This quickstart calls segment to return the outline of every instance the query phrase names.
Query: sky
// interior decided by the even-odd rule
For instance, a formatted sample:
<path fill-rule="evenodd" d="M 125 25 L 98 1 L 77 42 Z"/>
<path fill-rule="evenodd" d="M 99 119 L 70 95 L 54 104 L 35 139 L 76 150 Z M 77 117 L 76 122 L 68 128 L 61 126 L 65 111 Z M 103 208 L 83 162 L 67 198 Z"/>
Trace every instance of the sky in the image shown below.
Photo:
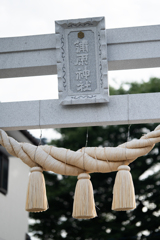
<path fill-rule="evenodd" d="M 160 24 L 160 19 L 159 14 L 160 4 L 160 0 L 97 0 L 99 1 L 91 0 L 22 0 L 0 0 L 0 38 L 20 36 L 46 34 L 55 33 L 55 20 L 71 19 L 104 16 L 106 23 L 106 29 L 113 28 L 118 28 L 139 26 L 154 25 Z M 0 102 L 23 101 L 29 100 L 50 99 L 58 98 L 58 90 L 57 75 L 52 76 L 32 77 L 5 79 L 0 79 Z M 127 70 L 115 71 L 109 71 L 108 76 L 109 84 L 117 88 L 122 82 L 131 81 L 140 81 L 142 80 L 147 81 L 151 77 L 160 77 L 160 68 L 154 68 L 150 69 Z M 47 130 L 43 130 L 43 137 L 47 137 L 49 140 L 54 137 L 59 137 L 59 135 L 51 134 L 51 131 Z M 40 134 L 40 130 L 33 130 L 31 131 L 37 138 Z"/>
<path fill-rule="evenodd" d="M 156 25 L 160 25 L 160 15 L 159 17 L 160 4 L 160 0 L 97 0 L 99 1 L 91 0 L 15 0 L 0 0 L 0 38 L 31 35 L 48 34 L 55 32 L 55 27 L 54 20 L 72 19 L 104 16 L 106 21 L 106 29 L 113 28 L 118 28 L 139 26 Z M 57 76 L 44 76 L 42 77 L 33 77 L 6 79 L 0 79 L 0 102 L 23 101 L 29 100 L 50 99 L 58 98 L 57 81 Z M 108 76 L 110 86 L 111 85 L 117 87 L 123 82 L 130 81 L 140 81 L 142 80 L 147 81 L 151 77 L 156 77 L 160 78 L 160 68 L 153 68 L 151 69 L 146 69 L 113 71 L 109 71 Z M 51 130 L 43 130 L 42 137 L 47 137 L 49 140 L 60 136 Z M 39 130 L 31 130 L 31 133 L 37 137 L 41 134 Z"/>

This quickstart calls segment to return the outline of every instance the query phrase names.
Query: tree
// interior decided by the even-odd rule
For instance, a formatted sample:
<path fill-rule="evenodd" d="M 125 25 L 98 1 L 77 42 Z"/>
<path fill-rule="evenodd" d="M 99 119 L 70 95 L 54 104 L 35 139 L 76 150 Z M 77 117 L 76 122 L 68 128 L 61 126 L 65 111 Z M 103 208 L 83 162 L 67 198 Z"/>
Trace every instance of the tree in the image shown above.
<path fill-rule="evenodd" d="M 111 211 L 112 196 L 112 192 L 116 173 L 97 173 L 91 174 L 91 179 L 94 191 L 94 196 L 96 204 L 98 217 L 91 220 L 77 220 L 72 218 L 72 209 L 74 192 L 77 179 L 73 177 L 60 176 L 55 174 L 45 173 L 48 200 L 50 209 L 45 212 L 39 213 L 31 213 L 30 217 L 37 220 L 35 224 L 30 226 L 31 231 L 35 231 L 35 235 L 44 240 L 54 239 L 59 240 L 66 238 L 68 240 L 107 240 L 156 239 L 160 239 L 160 230 L 159 226 L 160 206 L 159 195 L 160 176 L 159 171 L 154 171 L 150 174 L 145 174 L 148 169 L 155 169 L 160 162 L 159 152 L 160 148 L 159 144 L 146 156 L 141 157 L 131 164 L 131 172 L 135 187 L 137 207 L 134 211 L 120 212 Z M 88 127 L 88 146 L 116 146 L 127 141 L 128 125 L 120 126 Z M 57 130 L 63 135 L 60 140 L 53 140 L 50 144 L 75 150 L 77 150 L 85 146 L 87 128 L 69 128 Z M 152 78 L 148 82 L 134 83 L 127 83 L 128 89 L 126 91 L 123 84 L 117 91 L 113 88 L 110 89 L 112 94 L 126 94 L 152 92 L 156 92 L 160 91 L 160 79 Z M 154 130 L 157 124 L 139 124 L 130 126 L 130 135 L 131 139 L 135 138 L 139 138 L 146 132 Z"/>

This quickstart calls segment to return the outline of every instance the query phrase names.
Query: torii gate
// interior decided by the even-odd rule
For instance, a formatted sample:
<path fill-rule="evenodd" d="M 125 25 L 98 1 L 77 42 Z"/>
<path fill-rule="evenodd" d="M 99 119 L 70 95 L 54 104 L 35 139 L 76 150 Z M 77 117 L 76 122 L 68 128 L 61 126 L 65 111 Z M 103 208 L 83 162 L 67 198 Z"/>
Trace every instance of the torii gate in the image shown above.
<path fill-rule="evenodd" d="M 109 103 L 105 104 L 85 104 L 65 106 L 60 104 L 60 100 L 48 100 L 2 103 L 0 103 L 0 128 L 7 130 L 18 130 L 42 128 L 56 128 L 71 127 L 94 126 L 107 125 L 130 124 L 143 123 L 160 122 L 160 93 L 149 93 L 147 94 L 139 94 L 112 96 L 109 97 Z M 34 36 L 3 38 L 0 39 L 0 78 L 6 78 L 32 76 L 50 75 L 57 74 L 56 39 L 56 34 L 47 34 Z M 108 69 L 113 70 L 136 69 L 141 68 L 160 67 L 160 25 L 154 26 L 137 27 L 113 29 L 106 29 L 107 41 L 107 49 Z"/>
<path fill-rule="evenodd" d="M 155 93 L 112 96 L 108 97 L 107 71 L 109 66 L 109 70 L 132 69 L 139 68 L 156 67 L 160 66 L 160 26 L 154 26 L 106 30 L 104 24 L 104 18 L 83 19 L 63 21 L 56 22 L 56 34 L 37 36 L 20 37 L 0 39 L 0 78 L 31 76 L 49 75 L 58 73 L 60 99 L 56 100 L 45 100 L 22 102 L 4 103 L 0 103 L 0 128 L 7 130 L 14 130 L 40 128 L 73 127 L 120 124 L 160 122 L 160 116 L 159 110 L 160 104 L 160 93 Z M 0 130 L 1 143 L 7 150 L 11 154 L 22 159 L 31 169 L 27 193 L 26 210 L 32 212 L 43 211 L 48 208 L 46 195 L 45 184 L 42 171 L 52 171 L 56 173 L 67 175 L 78 176 L 78 180 L 74 197 L 73 218 L 89 219 L 95 217 L 96 213 L 92 187 L 89 174 L 93 172 L 110 172 L 118 170 L 113 192 L 112 210 L 123 211 L 136 208 L 135 200 L 134 187 L 130 173 L 130 169 L 127 165 L 138 157 L 148 153 L 160 139 L 160 125 L 154 131 L 142 136 L 140 140 L 134 140 L 130 142 L 122 144 L 115 148 L 85 148 L 75 152 L 67 149 L 61 149 L 51 146 L 40 146 L 36 147 L 25 143 L 19 143 L 12 138 L 7 137 L 6 133 L 2 130 Z"/>

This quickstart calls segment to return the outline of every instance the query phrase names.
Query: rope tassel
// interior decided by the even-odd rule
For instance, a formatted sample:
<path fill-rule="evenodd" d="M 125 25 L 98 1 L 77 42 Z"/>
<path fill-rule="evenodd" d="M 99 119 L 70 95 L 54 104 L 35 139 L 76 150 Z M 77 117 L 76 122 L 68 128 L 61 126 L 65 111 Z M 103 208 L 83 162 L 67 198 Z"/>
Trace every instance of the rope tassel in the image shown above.
<path fill-rule="evenodd" d="M 133 184 L 132 177 L 129 171 L 130 171 L 130 167 L 126 165 L 122 165 L 118 167 L 118 171 L 116 177 L 114 186 L 113 191 L 113 195 L 112 210 L 118 211 L 122 211 L 131 210 L 136 208 L 135 197 L 134 185 Z"/>
<path fill-rule="evenodd" d="M 90 219 L 96 217 L 97 215 L 95 207 L 95 205 L 93 193 L 93 189 L 92 184 L 90 180 L 90 175 L 86 173 L 82 173 L 78 175 L 78 181 L 76 186 L 74 199 L 73 210 L 72 216 L 75 218 L 80 219 Z"/>
<path fill-rule="evenodd" d="M 113 193 L 112 209 L 118 211 L 130 210 L 136 208 L 134 188 L 132 179 L 128 165 L 139 157 L 145 155 L 151 151 L 156 143 L 160 142 L 160 124 L 154 131 L 150 132 L 143 136 L 138 140 L 133 140 L 115 147 L 87 147 L 88 135 L 87 132 L 86 144 L 85 148 L 77 151 L 73 151 L 68 149 L 45 145 L 43 146 L 37 146 L 27 143 L 20 143 L 11 137 L 8 136 L 4 131 L 0 129 L 0 144 L 12 155 L 21 159 L 27 165 L 32 168 L 28 186 L 26 206 L 26 211 L 35 212 L 44 211 L 48 209 L 47 201 L 44 177 L 43 178 L 42 170 L 51 171 L 58 174 L 76 176 L 78 175 L 78 180 L 76 188 L 73 210 L 73 217 L 77 218 L 86 219 L 93 218 L 97 216 L 95 208 L 95 204 L 93 196 L 93 190 L 89 174 L 83 172 L 85 171 L 91 173 L 97 172 L 106 173 L 119 170 L 116 177 Z"/>
<path fill-rule="evenodd" d="M 48 208 L 48 204 L 46 194 L 46 190 L 44 177 L 42 173 L 43 172 L 42 168 L 38 167 L 35 167 L 31 168 L 31 173 L 29 177 L 28 188 L 27 192 L 26 205 L 26 211 L 31 212 L 39 212 L 46 211 Z"/>

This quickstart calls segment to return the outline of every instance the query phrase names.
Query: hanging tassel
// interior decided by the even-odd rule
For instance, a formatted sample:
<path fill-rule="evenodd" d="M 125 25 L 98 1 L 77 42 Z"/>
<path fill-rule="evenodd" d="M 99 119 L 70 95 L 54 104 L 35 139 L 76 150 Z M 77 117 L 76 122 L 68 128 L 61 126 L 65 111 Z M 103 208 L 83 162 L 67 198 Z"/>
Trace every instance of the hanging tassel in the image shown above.
<path fill-rule="evenodd" d="M 48 204 L 46 194 L 46 190 L 44 177 L 42 173 L 43 172 L 42 168 L 38 167 L 35 167 L 31 168 L 31 173 L 29 177 L 28 190 L 27 189 L 26 206 L 26 211 L 31 212 L 39 212 L 46 211 L 48 208 Z"/>
<path fill-rule="evenodd" d="M 118 167 L 118 171 L 116 177 L 114 186 L 113 191 L 113 195 L 112 210 L 118 211 L 122 211 L 131 210 L 136 208 L 135 197 L 134 185 L 133 184 L 132 177 L 129 171 L 130 171 L 130 167 L 126 165 L 122 165 Z"/>
<path fill-rule="evenodd" d="M 75 191 L 74 201 L 73 208 L 73 212 L 72 214 L 73 218 L 82 219 L 90 219 L 96 217 L 97 215 L 95 208 L 95 204 L 94 200 L 92 183 L 91 183 L 90 179 L 90 175 L 86 173 L 82 173 L 78 175 L 78 180 Z"/>

